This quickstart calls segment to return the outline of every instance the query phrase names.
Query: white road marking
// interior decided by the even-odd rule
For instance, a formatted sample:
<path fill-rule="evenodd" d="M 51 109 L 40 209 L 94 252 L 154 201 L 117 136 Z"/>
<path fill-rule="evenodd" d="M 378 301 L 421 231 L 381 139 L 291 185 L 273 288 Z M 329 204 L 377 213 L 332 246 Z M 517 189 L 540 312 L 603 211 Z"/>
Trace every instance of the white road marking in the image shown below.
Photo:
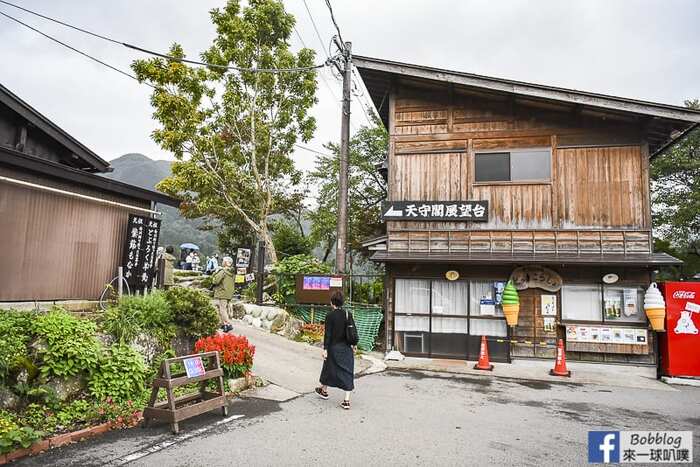
<path fill-rule="evenodd" d="M 120 466 L 130 463 L 147 456 L 163 450 L 169 447 L 182 442 L 206 432 L 212 429 L 216 426 L 222 425 L 234 420 L 236 420 L 244 417 L 244 415 L 235 415 L 221 420 L 212 425 L 206 426 L 174 437 L 162 442 L 120 458 L 116 459 L 109 463 L 109 465 Z"/>

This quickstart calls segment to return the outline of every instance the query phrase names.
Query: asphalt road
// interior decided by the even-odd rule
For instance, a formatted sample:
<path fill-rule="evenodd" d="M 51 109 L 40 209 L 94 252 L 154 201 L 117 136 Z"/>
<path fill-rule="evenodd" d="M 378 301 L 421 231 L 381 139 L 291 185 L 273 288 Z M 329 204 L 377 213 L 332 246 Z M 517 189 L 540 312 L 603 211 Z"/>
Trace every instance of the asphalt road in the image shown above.
<path fill-rule="evenodd" d="M 586 465 L 587 431 L 596 429 L 665 430 L 693 430 L 700 426 L 700 388 L 682 387 L 672 391 L 530 381 L 494 377 L 393 370 L 363 377 L 357 381 L 352 410 L 347 412 L 338 407 L 341 391 L 331 392 L 331 400 L 324 401 L 309 393 L 284 403 L 253 399 L 233 403 L 231 413 L 245 416 L 223 422 L 221 415 L 211 414 L 183 423 L 180 437 L 174 439 L 165 426 L 112 432 L 100 438 L 59 449 L 17 463 L 22 466 L 119 465 L 130 460 L 137 466 L 319 465 Z M 695 432 L 694 462 L 700 461 L 700 432 Z"/>

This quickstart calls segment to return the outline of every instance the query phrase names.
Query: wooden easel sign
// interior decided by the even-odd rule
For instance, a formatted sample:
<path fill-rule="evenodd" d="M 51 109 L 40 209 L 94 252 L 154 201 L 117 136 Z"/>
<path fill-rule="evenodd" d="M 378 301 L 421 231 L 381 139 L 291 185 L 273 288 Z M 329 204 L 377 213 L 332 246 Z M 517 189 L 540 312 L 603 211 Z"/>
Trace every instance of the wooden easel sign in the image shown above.
<path fill-rule="evenodd" d="M 150 419 L 156 419 L 169 422 L 173 433 L 179 433 L 179 422 L 184 420 L 218 408 L 222 409 L 223 416 L 228 415 L 228 408 L 223 379 L 223 369 L 221 368 L 219 355 L 217 351 L 202 353 L 163 360 L 158 376 L 153 381 L 151 396 L 148 405 L 143 412 L 144 426 L 148 426 Z M 194 393 L 175 398 L 173 392 L 173 388 L 199 382 L 199 391 Z M 167 401 L 156 403 L 160 388 L 166 389 Z M 183 364 L 186 373 L 173 374 L 172 366 L 176 364 Z M 207 380 L 216 380 L 216 392 L 207 391 Z"/>

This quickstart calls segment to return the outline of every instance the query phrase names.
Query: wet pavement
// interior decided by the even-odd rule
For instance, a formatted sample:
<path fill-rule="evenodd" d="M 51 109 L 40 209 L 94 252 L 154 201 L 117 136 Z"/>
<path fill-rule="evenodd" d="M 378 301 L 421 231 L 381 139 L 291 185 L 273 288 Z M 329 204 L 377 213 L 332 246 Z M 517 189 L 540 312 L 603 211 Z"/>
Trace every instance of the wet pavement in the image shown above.
<path fill-rule="evenodd" d="M 693 430 L 700 426 L 700 388 L 682 387 L 660 390 L 584 384 L 566 381 L 537 381 L 478 375 L 464 375 L 395 369 L 358 378 L 351 411 L 344 411 L 338 406 L 343 392 L 331 390 L 331 399 L 326 402 L 309 393 L 283 403 L 258 399 L 236 400 L 228 415 L 245 415 L 241 418 L 227 420 L 217 413 L 208 414 L 183 423 L 180 435 L 174 438 L 165 425 L 112 432 L 100 438 L 54 450 L 37 457 L 25 459 L 15 464 L 21 466 L 57 465 L 68 466 L 123 465 L 128 459 L 136 459 L 128 465 L 186 466 L 247 464 L 252 465 L 533 465 L 586 465 L 588 430 L 614 429 L 625 430 Z M 700 433 L 696 433 L 694 441 L 695 462 L 700 461 Z"/>

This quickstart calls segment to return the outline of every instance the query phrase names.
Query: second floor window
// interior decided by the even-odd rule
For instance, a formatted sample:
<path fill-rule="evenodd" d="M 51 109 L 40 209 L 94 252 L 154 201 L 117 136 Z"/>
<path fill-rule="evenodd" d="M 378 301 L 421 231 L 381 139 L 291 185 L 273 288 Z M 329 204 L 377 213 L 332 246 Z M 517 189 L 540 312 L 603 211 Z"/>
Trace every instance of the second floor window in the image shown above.
<path fill-rule="evenodd" d="M 551 177 L 551 152 L 548 148 L 542 149 L 513 150 L 506 152 L 475 153 L 475 182 L 489 182 L 496 181 L 500 182 L 517 181 L 549 181 Z"/>

